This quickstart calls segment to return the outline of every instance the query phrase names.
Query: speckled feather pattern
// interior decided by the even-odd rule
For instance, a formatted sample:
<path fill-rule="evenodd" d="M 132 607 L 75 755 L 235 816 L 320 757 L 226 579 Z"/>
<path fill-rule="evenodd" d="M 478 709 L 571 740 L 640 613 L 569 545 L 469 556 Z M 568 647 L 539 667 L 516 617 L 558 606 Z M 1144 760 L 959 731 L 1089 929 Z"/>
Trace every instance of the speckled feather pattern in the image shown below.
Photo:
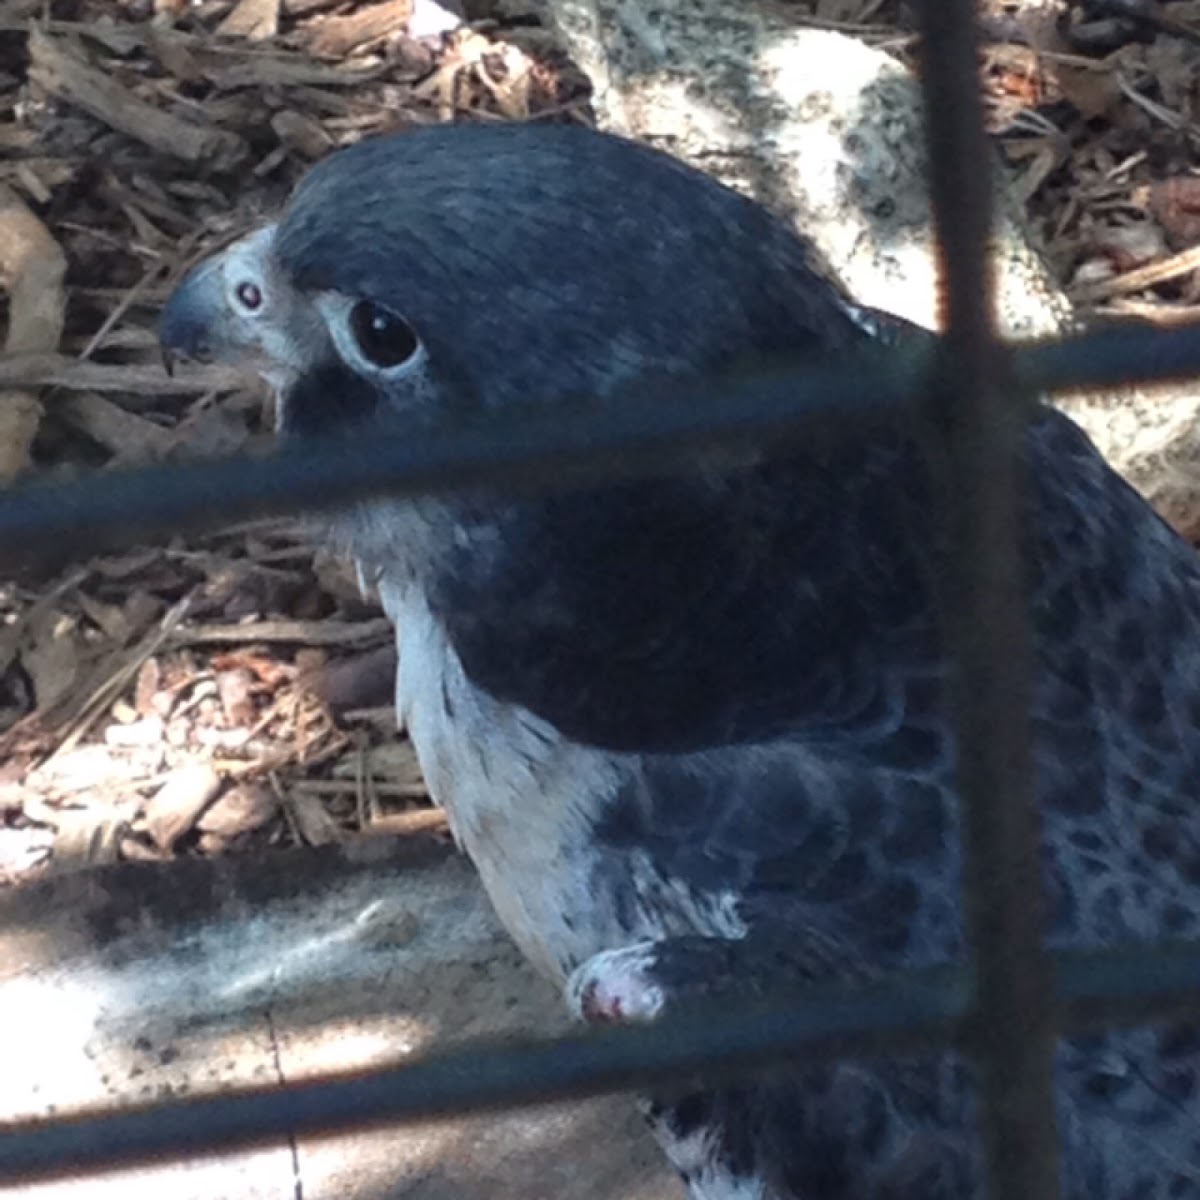
<path fill-rule="evenodd" d="M 773 447 L 756 461 L 698 463 L 694 473 L 512 500 L 479 492 L 450 502 L 379 502 L 341 515 L 334 534 L 379 584 L 400 640 L 399 705 L 429 780 L 514 938 L 553 979 L 609 969 L 611 988 L 642 987 L 664 1014 L 719 989 L 756 995 L 774 982 L 853 977 L 961 957 L 959 833 L 938 599 L 947 568 L 940 518 L 949 502 L 917 434 L 879 431 Z M 272 271 L 289 281 L 288 314 L 318 292 L 369 298 L 410 319 L 428 354 L 417 377 L 368 377 L 309 337 L 309 362 L 281 396 L 285 430 L 299 436 L 365 426 L 417 435 L 431 424 L 609 394 L 634 376 L 687 373 L 777 352 L 850 354 L 876 336 L 920 336 L 853 306 L 823 274 L 807 246 L 758 207 L 661 155 L 576 128 L 432 129 L 362 144 L 319 165 L 282 216 L 270 250 Z M 1200 569 L 1195 554 L 1115 475 L 1067 418 L 1046 409 L 1025 435 L 1027 571 L 1036 660 L 1032 717 L 1053 946 L 1085 947 L 1200 934 Z M 648 1118 L 697 1200 L 892 1200 L 981 1194 L 970 1078 L 950 1055 L 921 1060 L 808 1066 L 748 1088 L 646 1099 Z M 1155 1028 L 1064 1042 L 1057 1066 L 1068 1200 L 1200 1199 L 1200 1033 Z"/>

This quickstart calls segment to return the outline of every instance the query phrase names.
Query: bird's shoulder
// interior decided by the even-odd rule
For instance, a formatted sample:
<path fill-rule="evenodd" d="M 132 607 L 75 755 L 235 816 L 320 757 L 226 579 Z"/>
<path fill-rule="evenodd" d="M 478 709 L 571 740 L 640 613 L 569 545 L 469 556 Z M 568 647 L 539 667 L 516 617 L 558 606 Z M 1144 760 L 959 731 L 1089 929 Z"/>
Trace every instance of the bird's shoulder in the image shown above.
<path fill-rule="evenodd" d="M 808 452 L 803 459 L 771 458 L 749 466 L 625 483 L 499 506 L 468 527 L 430 582 L 430 600 L 468 674 L 483 688 L 533 711 L 572 738 L 620 751 L 685 751 L 788 732 L 805 722 L 844 727 L 874 705 L 882 673 L 878 656 L 904 656 L 931 633 L 929 602 L 931 559 L 926 541 L 928 486 L 907 442 L 894 440 Z"/>

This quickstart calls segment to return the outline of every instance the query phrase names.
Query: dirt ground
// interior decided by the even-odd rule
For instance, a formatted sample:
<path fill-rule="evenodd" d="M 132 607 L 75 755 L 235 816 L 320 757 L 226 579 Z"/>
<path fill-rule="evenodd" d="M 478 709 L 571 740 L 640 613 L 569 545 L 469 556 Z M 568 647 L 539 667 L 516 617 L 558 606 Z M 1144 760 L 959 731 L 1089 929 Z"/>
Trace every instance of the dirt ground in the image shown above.
<path fill-rule="evenodd" d="M 334 148 L 382 131 L 438 121 L 588 121 L 587 83 L 561 54 L 528 0 L 191 0 L 0 0 L 0 480 L 28 473 L 51 477 L 269 445 L 270 399 L 218 367 L 187 365 L 166 377 L 155 344 L 155 316 L 188 262 L 272 214 L 307 167 Z M 387 622 L 341 564 L 313 552 L 296 523 L 261 523 L 0 581 L 0 885 L 69 889 L 70 872 L 313 852 L 368 842 L 445 842 L 444 819 L 429 803 L 410 745 L 395 729 L 390 700 L 395 665 Z M 1177 323 L 1200 312 L 1199 2 L 1124 4 L 1122 16 L 1100 0 L 990 0 L 985 6 L 985 73 L 992 128 L 1054 269 L 1081 310 Z M 900 0 L 792 0 L 795 19 L 848 29 L 912 62 L 912 24 Z M 435 1197 L 502 1194 L 434 1176 L 375 1194 Z M 31 1017 L 3 1004 L 21 957 L 0 941 L 0 1020 L 9 1038 Z M 476 953 L 536 992 L 499 936 Z M 543 994 L 514 1005 L 526 1027 L 542 1027 L 555 1004 Z M 520 1128 L 475 1125 L 471 1145 L 520 1143 Z M 215 1190 L 209 1176 L 194 1195 L 284 1195 L 268 1190 Z M 601 1195 L 545 1183 L 523 1195 Z M 603 1108 L 601 1126 L 625 1128 Z M 10 1095 L 8 1116 L 26 1110 Z"/>

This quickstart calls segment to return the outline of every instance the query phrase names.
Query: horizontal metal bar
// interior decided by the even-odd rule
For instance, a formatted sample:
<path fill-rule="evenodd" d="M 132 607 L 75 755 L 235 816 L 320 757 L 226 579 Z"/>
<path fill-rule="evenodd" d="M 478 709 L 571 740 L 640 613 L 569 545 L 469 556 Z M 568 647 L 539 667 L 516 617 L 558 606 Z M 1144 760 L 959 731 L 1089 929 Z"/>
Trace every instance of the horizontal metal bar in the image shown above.
<path fill-rule="evenodd" d="M 47 550 L 50 539 L 65 539 L 72 550 L 90 550 L 117 530 L 121 540 L 212 526 L 231 515 L 241 519 L 338 506 L 386 491 L 393 494 L 442 493 L 484 483 L 508 486 L 555 487 L 581 479 L 660 470 L 690 453 L 719 446 L 775 441 L 803 426 L 811 431 L 814 415 L 824 429 L 846 419 L 893 418 L 918 387 L 926 355 L 879 353 L 875 362 L 815 366 L 809 375 L 771 367 L 729 380 L 709 380 L 682 388 L 666 384 L 634 388 L 618 400 L 602 404 L 566 400 L 552 413 L 518 413 L 476 424 L 387 439 L 376 430 L 365 435 L 286 442 L 271 457 L 244 455 L 101 475 L 58 485 L 31 485 L 0 496 L 0 562 L 25 560 Z"/>
<path fill-rule="evenodd" d="M 760 1008 L 713 1005 L 655 1025 L 589 1032 L 556 1039 L 471 1043 L 398 1066 L 285 1086 L 160 1103 L 140 1108 L 0 1127 L 0 1181 L 99 1168 L 137 1160 L 237 1147 L 279 1138 L 414 1121 L 613 1092 L 704 1074 L 705 1079 L 732 1077 L 775 1066 L 790 1055 L 812 1061 L 930 1050 L 971 1041 L 970 978 L 965 969 L 944 968 L 893 976 L 862 987 L 820 986 Z M 1200 945 L 1168 945 L 1116 952 L 1058 955 L 1057 1009 L 1062 1028 L 1073 1032 L 1110 1024 L 1131 1025 L 1200 1016 Z"/>
<path fill-rule="evenodd" d="M 1159 328 L 1136 322 L 1116 322 L 1068 337 L 1033 341 L 1014 346 L 1013 366 L 1022 387 L 1043 395 L 1066 391 L 1115 389 L 1139 384 L 1152 385 L 1200 376 L 1200 321 L 1171 328 Z"/>
<path fill-rule="evenodd" d="M 701 450 L 727 445 L 774 444 L 790 436 L 836 435 L 866 422 L 910 420 L 928 379 L 932 338 L 904 349 L 882 348 L 853 362 L 771 368 L 693 382 L 642 387 L 604 404 L 568 404 L 541 418 L 506 417 L 504 421 L 404 439 L 370 435 L 288 446 L 269 456 L 246 455 L 94 475 L 66 483 L 30 483 L 0 493 L 0 565 L 57 561 L 187 529 L 214 528 L 234 520 L 334 507 L 387 491 L 399 495 L 449 491 L 472 485 L 547 487 L 622 473 L 657 473 Z M 1013 365 L 1025 392 L 1043 393 L 1065 388 L 1111 387 L 1137 380 L 1166 380 L 1200 373 L 1200 326 L 1161 331 L 1138 327 L 1107 330 L 1054 343 L 1030 344 L 1014 351 Z"/>

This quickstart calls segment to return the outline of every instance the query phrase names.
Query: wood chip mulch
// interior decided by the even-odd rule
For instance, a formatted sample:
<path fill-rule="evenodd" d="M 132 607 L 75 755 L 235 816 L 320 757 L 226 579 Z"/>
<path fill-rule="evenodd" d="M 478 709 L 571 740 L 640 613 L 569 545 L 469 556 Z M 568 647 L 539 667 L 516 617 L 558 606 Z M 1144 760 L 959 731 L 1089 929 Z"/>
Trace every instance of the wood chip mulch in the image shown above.
<path fill-rule="evenodd" d="M 49 475 L 254 448 L 271 439 L 269 398 L 219 366 L 186 365 L 168 379 L 156 355 L 155 316 L 187 263 L 274 213 L 308 165 L 334 148 L 386 130 L 442 120 L 588 120 L 586 86 L 530 11 L 509 0 L 381 0 L 0 0 L 0 482 L 30 470 Z M 85 562 L 53 575 L 0 582 L 0 884 L 42 870 L 129 858 L 158 858 L 443 827 L 440 813 L 430 808 L 409 743 L 395 735 L 390 702 L 395 663 L 386 621 L 340 565 L 315 554 L 298 528 L 276 522 Z M 1200 302 L 1200 90 L 1200 2 L 1122 4 L 1119 20 L 1102 0 L 990 0 L 985 6 L 985 76 L 992 126 L 1051 261 L 1081 307 L 1168 322 L 1194 315 Z M 797 15 L 866 36 L 914 62 L 907 7 L 896 0 L 792 0 Z"/>
<path fill-rule="evenodd" d="M 423 0 L 392 0 L 356 6 L 334 0 L 70 1 L 53 5 L 3 0 L 0 13 L 0 326 L 7 329 L 0 374 L 0 479 L 29 470 L 60 474 L 252 448 L 271 440 L 270 398 L 224 368 L 190 365 L 168 379 L 158 358 L 153 322 L 172 285 L 191 261 L 274 213 L 307 167 L 331 149 L 389 129 L 445 120 L 584 119 L 586 89 L 541 31 L 520 15 L 508 30 Z M 392 707 L 395 661 L 389 625 L 341 565 L 316 555 L 299 529 L 276 522 L 77 564 L 53 577 L 18 579 L 0 586 L 0 884 L 52 864 L 60 869 L 125 858 L 162 858 L 370 834 L 445 830 L 441 813 L 430 808 L 411 747 L 396 731 Z"/>

